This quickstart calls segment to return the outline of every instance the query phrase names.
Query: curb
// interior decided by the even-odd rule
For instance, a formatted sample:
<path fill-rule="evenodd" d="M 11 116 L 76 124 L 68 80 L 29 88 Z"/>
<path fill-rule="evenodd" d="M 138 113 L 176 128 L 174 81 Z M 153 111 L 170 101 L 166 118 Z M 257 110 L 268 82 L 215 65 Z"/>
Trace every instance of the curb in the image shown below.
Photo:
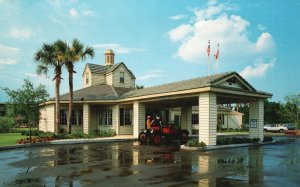
<path fill-rule="evenodd" d="M 46 146 L 65 145 L 77 144 L 94 143 L 100 143 L 121 142 L 132 141 L 139 140 L 136 138 L 130 138 L 126 139 L 72 139 L 54 140 L 49 142 L 45 142 L 29 144 L 19 144 L 11 146 L 4 146 L 0 147 L 0 151 L 7 150 L 23 148 L 38 147 L 42 146 Z"/>
<path fill-rule="evenodd" d="M 279 142 L 264 142 L 260 143 L 252 143 L 238 144 L 222 145 L 211 146 L 201 147 L 191 147 L 183 145 L 180 146 L 181 151 L 182 150 L 189 151 L 203 151 L 203 152 L 216 150 L 221 149 L 235 148 L 242 147 L 257 146 L 273 144 L 277 143 Z"/>

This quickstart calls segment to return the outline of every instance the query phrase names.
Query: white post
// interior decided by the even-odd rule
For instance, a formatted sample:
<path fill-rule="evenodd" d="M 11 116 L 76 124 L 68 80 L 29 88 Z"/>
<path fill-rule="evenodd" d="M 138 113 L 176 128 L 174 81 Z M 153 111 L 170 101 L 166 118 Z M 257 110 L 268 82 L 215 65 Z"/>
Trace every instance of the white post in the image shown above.
<path fill-rule="evenodd" d="M 250 123 L 249 130 L 249 137 L 252 138 L 260 138 L 260 141 L 262 141 L 264 137 L 264 128 L 263 130 L 264 122 L 264 103 L 263 99 L 261 99 L 254 101 L 250 101 L 249 106 L 249 125 Z"/>
<path fill-rule="evenodd" d="M 88 134 L 90 129 L 90 105 L 88 104 L 83 104 L 83 133 L 84 133 Z"/>
<path fill-rule="evenodd" d="M 145 114 L 145 104 L 137 101 L 133 103 L 133 134 L 134 138 L 138 138 L 138 137 L 140 130 L 145 128 L 145 121 L 146 123 Z"/>
<path fill-rule="evenodd" d="M 201 93 L 199 96 L 199 142 L 203 141 L 206 145 L 216 145 L 217 133 L 217 107 L 216 94 L 207 92 L 205 93 Z"/>
<path fill-rule="evenodd" d="M 120 119 L 119 115 L 120 111 L 119 113 L 119 105 L 116 105 L 112 107 L 112 120 L 113 124 L 111 125 L 113 125 L 113 129 L 115 130 L 117 135 L 119 134 L 119 130 L 120 124 L 119 117 Z"/>

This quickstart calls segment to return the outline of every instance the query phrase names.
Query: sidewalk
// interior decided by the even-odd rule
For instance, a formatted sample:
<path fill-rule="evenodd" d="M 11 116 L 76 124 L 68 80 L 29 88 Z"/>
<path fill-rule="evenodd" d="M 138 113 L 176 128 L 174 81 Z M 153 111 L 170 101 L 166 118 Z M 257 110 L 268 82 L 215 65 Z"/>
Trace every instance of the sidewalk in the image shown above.
<path fill-rule="evenodd" d="M 15 149 L 20 148 L 36 147 L 41 146 L 61 145 L 74 144 L 94 143 L 99 143 L 104 142 L 102 143 L 111 142 L 118 142 L 131 141 L 138 140 L 138 139 L 133 137 L 133 135 L 117 135 L 113 137 L 108 137 L 89 139 L 67 139 L 55 140 L 48 142 L 37 143 L 31 144 L 18 144 L 10 146 L 4 146 L 0 147 L 0 151 L 3 150 Z"/>
<path fill-rule="evenodd" d="M 137 138 L 134 138 L 133 135 L 115 135 L 117 136 L 109 137 L 98 138 L 88 139 L 67 139 L 55 140 L 48 143 L 52 145 L 70 144 L 90 143 L 97 142 L 115 142 L 128 141 L 137 140 Z"/>

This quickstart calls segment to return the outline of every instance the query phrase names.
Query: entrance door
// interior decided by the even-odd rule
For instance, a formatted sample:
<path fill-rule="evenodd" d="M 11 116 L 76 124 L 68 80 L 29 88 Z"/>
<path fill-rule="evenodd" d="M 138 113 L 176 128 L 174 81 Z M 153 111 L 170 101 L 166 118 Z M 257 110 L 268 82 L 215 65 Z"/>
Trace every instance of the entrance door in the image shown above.
<path fill-rule="evenodd" d="M 174 115 L 174 125 L 175 127 L 179 127 L 180 125 L 180 115 Z"/>

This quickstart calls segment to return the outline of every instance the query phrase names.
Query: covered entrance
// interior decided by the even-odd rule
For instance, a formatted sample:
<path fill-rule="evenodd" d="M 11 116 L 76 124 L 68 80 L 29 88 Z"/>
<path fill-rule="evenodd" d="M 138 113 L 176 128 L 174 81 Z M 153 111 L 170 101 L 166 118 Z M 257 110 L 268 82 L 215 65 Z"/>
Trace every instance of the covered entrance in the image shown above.
<path fill-rule="evenodd" d="M 213 76 L 209 77 L 207 81 L 211 84 L 204 84 L 208 86 L 199 88 L 172 92 L 161 94 L 153 94 L 152 98 L 150 94 L 147 98 L 145 98 L 134 102 L 133 113 L 134 120 L 133 121 L 133 134 L 137 139 L 139 130 L 145 128 L 146 115 L 158 113 L 162 115 L 163 123 L 172 120 L 176 123 L 180 123 L 181 128 L 186 129 L 191 133 L 192 129 L 192 107 L 196 106 L 199 112 L 198 116 L 199 142 L 203 142 L 207 145 L 216 145 L 217 129 L 217 105 L 222 104 L 248 103 L 250 107 L 249 112 L 249 138 L 260 138 L 261 142 L 263 139 L 264 111 L 264 99 L 269 98 L 273 95 L 271 94 L 257 91 L 237 73 L 232 73 L 219 79 Z M 180 115 L 175 113 L 172 117 L 169 110 L 173 108 L 180 108 Z"/>

